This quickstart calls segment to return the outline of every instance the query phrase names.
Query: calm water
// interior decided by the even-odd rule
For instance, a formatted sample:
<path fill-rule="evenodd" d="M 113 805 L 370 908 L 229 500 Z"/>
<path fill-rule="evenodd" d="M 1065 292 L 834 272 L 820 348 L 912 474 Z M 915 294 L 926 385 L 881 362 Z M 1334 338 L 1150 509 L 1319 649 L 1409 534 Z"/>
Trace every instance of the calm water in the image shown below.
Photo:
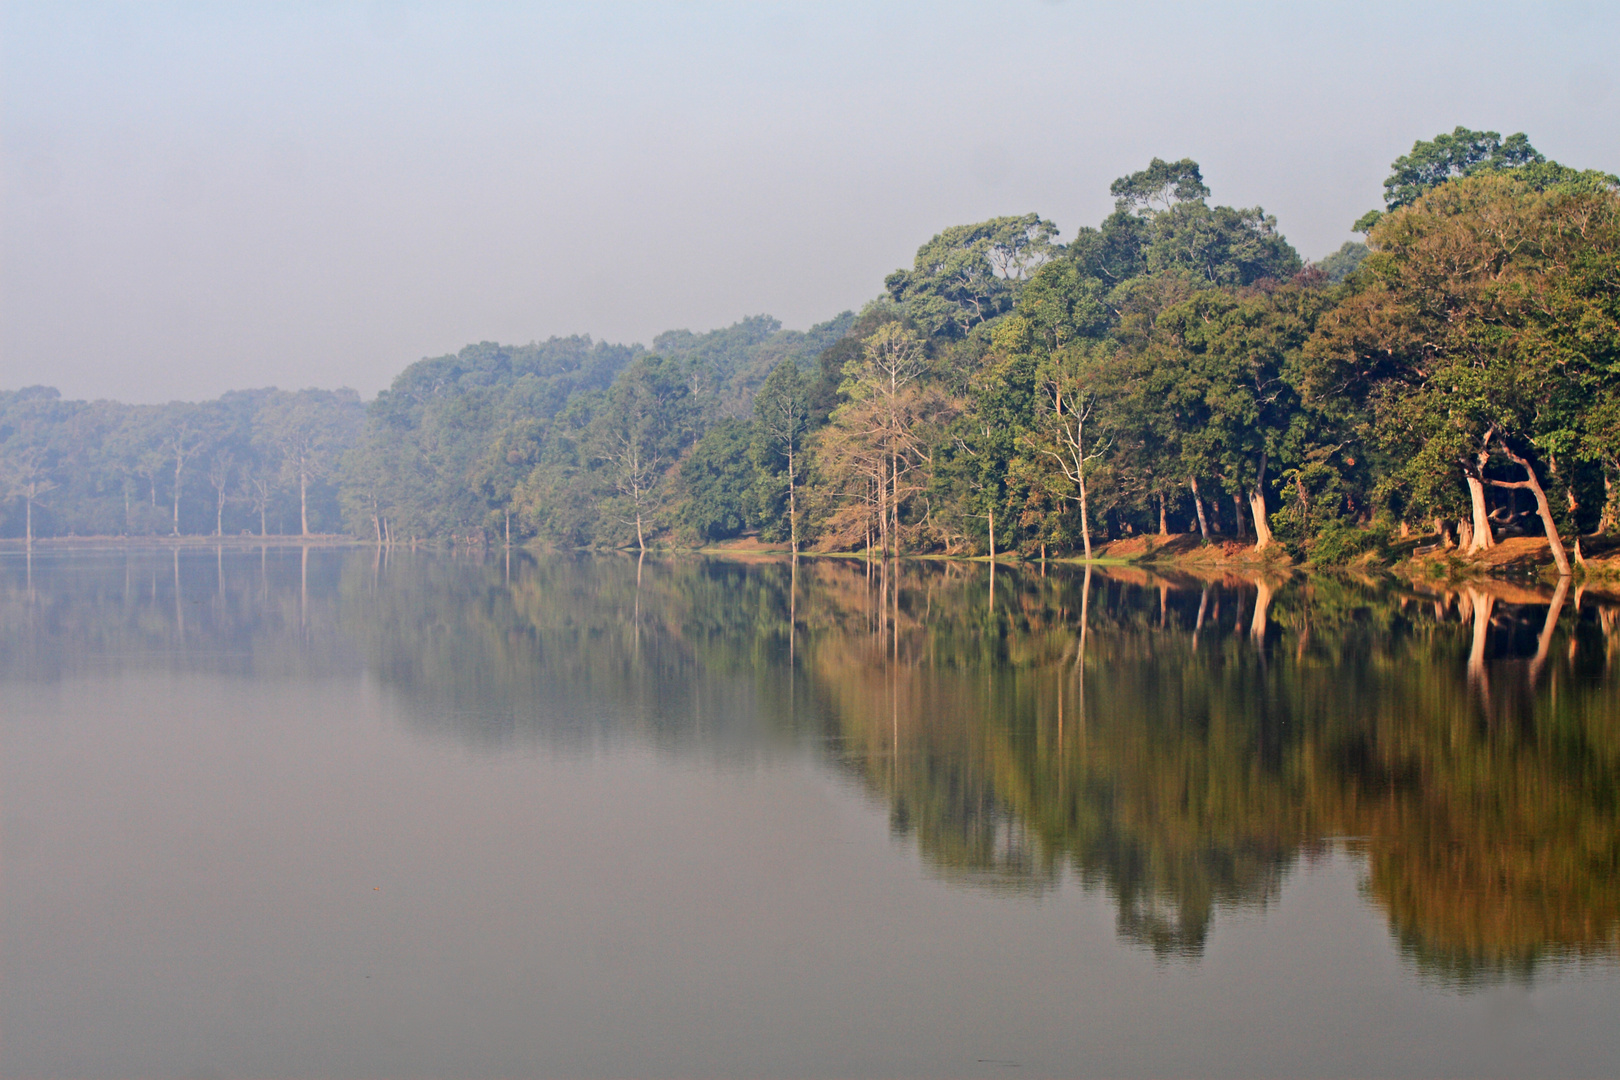
<path fill-rule="evenodd" d="M 1620 608 L 1590 593 L 1557 597 L 1509 586 L 1449 592 L 1343 580 L 1160 579 L 1138 572 L 944 565 L 787 564 L 565 556 L 484 561 L 369 551 L 191 550 L 0 554 L 0 1072 L 7 1076 L 455 1076 L 1620 1075 L 1620 692 L 1613 678 Z"/>

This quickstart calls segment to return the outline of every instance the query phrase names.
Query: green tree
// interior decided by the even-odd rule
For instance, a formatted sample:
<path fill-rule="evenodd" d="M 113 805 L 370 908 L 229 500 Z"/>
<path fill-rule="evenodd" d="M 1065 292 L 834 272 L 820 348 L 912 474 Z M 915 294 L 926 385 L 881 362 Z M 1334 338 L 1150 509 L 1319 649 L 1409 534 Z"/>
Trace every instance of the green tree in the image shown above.
<path fill-rule="evenodd" d="M 790 547 L 794 555 L 798 555 L 800 544 L 798 496 L 803 474 L 802 463 L 804 444 L 809 428 L 809 407 L 808 389 L 796 363 L 789 358 L 777 366 L 770 374 L 755 401 L 754 442 L 753 461 L 758 472 L 762 512 L 770 513 L 781 504 L 781 492 L 785 490 Z"/>
<path fill-rule="evenodd" d="M 927 334 L 959 337 L 1013 309 L 1022 283 L 1055 253 L 1056 226 L 1034 213 L 948 228 L 919 248 L 912 270 L 895 270 L 885 281 L 886 291 L 918 328 Z"/>

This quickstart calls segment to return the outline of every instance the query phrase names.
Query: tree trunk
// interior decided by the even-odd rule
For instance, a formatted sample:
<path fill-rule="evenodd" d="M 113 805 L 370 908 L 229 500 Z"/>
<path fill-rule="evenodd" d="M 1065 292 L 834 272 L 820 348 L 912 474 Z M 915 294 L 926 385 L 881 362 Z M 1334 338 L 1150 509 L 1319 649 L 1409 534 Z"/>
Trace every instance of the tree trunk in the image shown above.
<path fill-rule="evenodd" d="M 1471 472 L 1464 475 L 1469 492 L 1472 511 L 1472 535 L 1465 547 L 1465 553 L 1470 554 L 1493 547 L 1495 543 L 1489 518 L 1484 492 L 1484 483 L 1481 476 Z"/>
<path fill-rule="evenodd" d="M 1262 550 L 1274 542 L 1266 512 L 1263 487 L 1268 456 L 1261 454 L 1256 480 L 1249 493 L 1249 497 L 1256 537 L 1255 550 Z"/>
<path fill-rule="evenodd" d="M 307 513 L 307 482 L 308 476 L 307 472 L 301 469 L 299 474 L 300 488 L 300 505 L 301 535 L 307 538 L 310 534 L 308 526 Z"/>
<path fill-rule="evenodd" d="M 1604 471 L 1604 510 L 1601 517 L 1597 518 L 1597 531 L 1604 534 L 1615 526 L 1615 485 L 1614 480 L 1605 466 Z"/>
<path fill-rule="evenodd" d="M 790 444 L 788 451 L 789 490 L 790 512 L 790 546 L 792 554 L 796 557 L 799 552 L 796 509 L 796 488 L 795 457 Z"/>
<path fill-rule="evenodd" d="M 508 508 L 504 513 L 504 546 L 508 551 L 511 547 L 510 534 L 510 511 Z"/>
<path fill-rule="evenodd" d="M 1159 525 L 1159 535 L 1164 536 L 1169 536 L 1169 531 L 1167 525 L 1165 499 L 1164 495 L 1161 491 L 1158 495 Z"/>
<path fill-rule="evenodd" d="M 1570 561 L 1558 533 L 1545 492 L 1529 462 L 1512 451 L 1504 442 L 1503 447 L 1507 456 L 1522 468 L 1526 475 L 1526 480 L 1510 487 L 1527 487 L 1533 495 L 1548 541 L 1560 577 L 1569 577 L 1572 573 Z"/>
<path fill-rule="evenodd" d="M 990 561 L 994 564 L 996 557 L 996 551 L 994 529 L 993 511 L 986 514 L 989 533 L 989 551 Z"/>
<path fill-rule="evenodd" d="M 216 491 L 216 537 L 222 537 L 222 522 L 223 504 L 224 498 L 222 489 Z"/>
<path fill-rule="evenodd" d="M 888 532 L 889 525 L 887 479 L 882 475 L 881 462 L 877 486 L 879 519 L 880 558 L 887 559 L 889 545 Z"/>
<path fill-rule="evenodd" d="M 898 476 L 897 455 L 891 451 L 890 507 L 893 518 L 892 534 L 894 542 L 894 554 L 898 558 L 900 541 L 900 527 L 898 513 Z"/>
<path fill-rule="evenodd" d="M 178 537 L 180 533 L 179 526 L 179 514 L 182 489 L 182 466 L 177 458 L 175 474 L 173 509 L 172 535 Z"/>
<path fill-rule="evenodd" d="M 641 554 L 645 554 L 645 545 L 643 532 L 642 515 L 639 505 L 636 510 L 636 520 L 635 520 L 638 543 L 638 548 Z"/>
<path fill-rule="evenodd" d="M 1245 534 L 1243 519 L 1244 515 L 1241 497 L 1234 491 L 1231 496 L 1234 532 L 1236 538 L 1241 539 Z"/>
<path fill-rule="evenodd" d="M 25 497 L 26 509 L 25 508 L 26 531 L 26 543 L 27 547 L 31 548 L 33 539 L 32 524 L 32 507 L 33 499 L 31 494 Z"/>
<path fill-rule="evenodd" d="M 1194 500 L 1198 524 L 1202 541 L 1207 543 L 1209 538 L 1209 531 L 1204 508 L 1201 498 L 1196 477 L 1192 477 L 1189 481 Z"/>
<path fill-rule="evenodd" d="M 1082 471 L 1079 482 L 1080 502 L 1082 521 L 1082 533 L 1084 557 L 1088 562 L 1092 559 L 1092 548 L 1089 524 L 1088 495 Z"/>

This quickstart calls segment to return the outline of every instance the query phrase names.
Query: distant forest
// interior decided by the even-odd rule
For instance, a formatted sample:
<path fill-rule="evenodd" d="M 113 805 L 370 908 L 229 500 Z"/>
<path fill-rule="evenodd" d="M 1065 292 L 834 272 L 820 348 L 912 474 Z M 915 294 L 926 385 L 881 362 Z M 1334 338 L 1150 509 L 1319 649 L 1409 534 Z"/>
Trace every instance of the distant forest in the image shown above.
<path fill-rule="evenodd" d="M 1213 205 L 1197 162 L 1159 160 L 1113 183 L 1114 212 L 1063 244 L 1054 224 L 1034 213 L 943 229 L 864 306 L 798 333 L 763 315 L 708 333 L 668 331 L 646 348 L 569 337 L 514 347 L 485 342 L 409 366 L 369 405 L 351 391 L 240 391 L 209 402 L 143 406 L 65 400 L 44 386 L 0 394 L 0 536 L 348 534 L 371 542 L 586 547 L 702 546 L 750 534 L 797 550 L 1090 556 L 1094 543 L 1131 534 L 1185 532 L 1336 563 L 1419 530 L 1475 552 L 1512 533 L 1546 534 L 1562 571 L 1573 536 L 1616 528 L 1620 461 L 1620 178 L 1549 162 L 1524 136 L 1460 129 L 1415 144 L 1385 180 L 1385 206 L 1353 223 L 1367 239 L 1307 265 L 1262 209 Z"/>

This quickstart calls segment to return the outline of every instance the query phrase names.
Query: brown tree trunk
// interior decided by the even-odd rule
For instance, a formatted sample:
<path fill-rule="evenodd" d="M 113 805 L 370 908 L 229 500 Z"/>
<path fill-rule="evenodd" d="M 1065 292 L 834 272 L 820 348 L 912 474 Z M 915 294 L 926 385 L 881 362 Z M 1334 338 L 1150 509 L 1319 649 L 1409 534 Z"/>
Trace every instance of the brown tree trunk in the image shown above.
<path fill-rule="evenodd" d="M 1165 498 L 1161 491 L 1158 495 L 1159 525 L 1159 535 L 1164 536 L 1169 536 L 1169 531 L 1167 525 Z"/>

